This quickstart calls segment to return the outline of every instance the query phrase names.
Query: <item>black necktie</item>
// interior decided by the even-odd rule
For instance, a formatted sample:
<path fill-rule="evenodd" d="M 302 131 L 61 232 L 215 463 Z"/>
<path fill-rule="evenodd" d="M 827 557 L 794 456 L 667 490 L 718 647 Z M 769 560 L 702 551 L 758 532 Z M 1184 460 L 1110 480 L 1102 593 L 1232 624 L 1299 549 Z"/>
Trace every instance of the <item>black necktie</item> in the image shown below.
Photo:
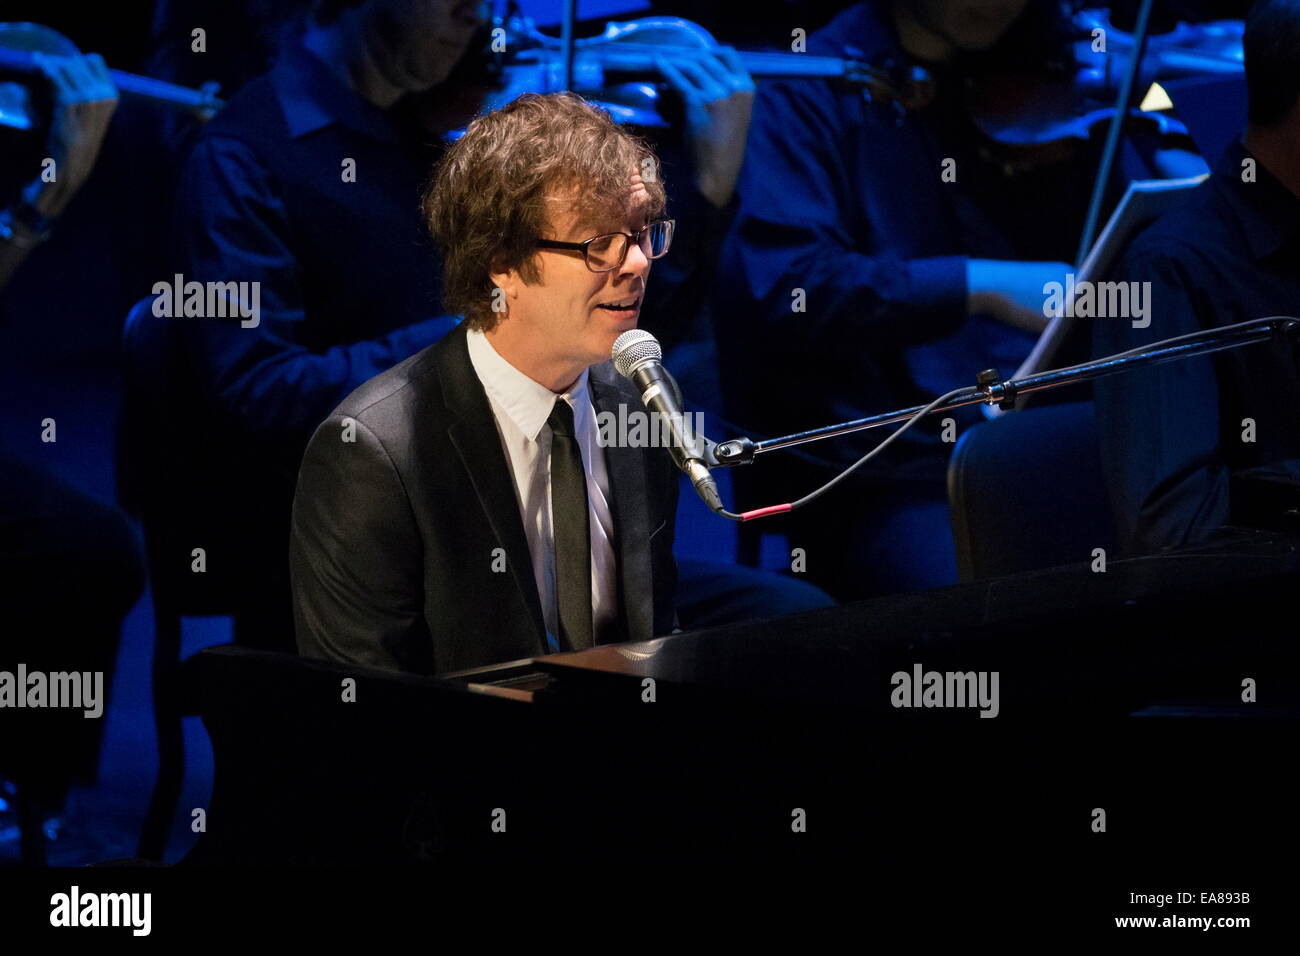
<path fill-rule="evenodd" d="M 585 471 L 580 447 L 576 438 L 573 410 L 562 398 L 557 398 L 548 420 L 552 432 L 551 455 L 551 498 L 555 563 L 556 592 L 561 646 L 566 649 L 580 650 L 593 647 L 593 633 L 589 519 Z"/>

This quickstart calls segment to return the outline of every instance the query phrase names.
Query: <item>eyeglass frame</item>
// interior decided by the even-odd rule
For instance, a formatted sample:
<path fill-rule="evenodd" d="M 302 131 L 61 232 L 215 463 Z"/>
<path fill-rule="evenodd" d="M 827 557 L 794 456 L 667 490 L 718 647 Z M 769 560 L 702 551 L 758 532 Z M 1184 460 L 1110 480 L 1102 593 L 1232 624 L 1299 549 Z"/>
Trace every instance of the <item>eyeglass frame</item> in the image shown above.
<path fill-rule="evenodd" d="M 633 243 L 639 246 L 640 238 L 654 226 L 661 224 L 668 224 L 668 235 L 664 251 L 657 256 L 646 256 L 651 260 L 659 258 L 666 254 L 670 246 L 675 230 L 675 219 L 659 219 L 648 223 L 635 233 L 617 232 L 601 234 L 579 242 L 569 242 L 539 238 L 534 240 L 535 247 L 545 249 L 577 250 L 583 253 L 584 264 L 592 273 L 601 274 L 618 269 L 623 263 Z M 627 240 L 621 258 L 608 269 L 596 270 L 591 265 L 588 250 L 589 245 L 598 240 L 608 238 L 614 236 L 623 236 Z"/>

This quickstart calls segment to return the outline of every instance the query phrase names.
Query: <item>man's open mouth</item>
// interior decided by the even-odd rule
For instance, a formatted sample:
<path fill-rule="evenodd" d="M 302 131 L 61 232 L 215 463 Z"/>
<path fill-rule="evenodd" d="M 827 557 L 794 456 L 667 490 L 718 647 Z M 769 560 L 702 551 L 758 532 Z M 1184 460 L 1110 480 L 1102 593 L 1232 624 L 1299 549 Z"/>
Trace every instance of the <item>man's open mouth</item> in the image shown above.
<path fill-rule="evenodd" d="M 634 297 L 616 302 L 600 304 L 596 307 L 612 311 L 631 311 L 639 307 L 640 301 L 640 297 Z"/>

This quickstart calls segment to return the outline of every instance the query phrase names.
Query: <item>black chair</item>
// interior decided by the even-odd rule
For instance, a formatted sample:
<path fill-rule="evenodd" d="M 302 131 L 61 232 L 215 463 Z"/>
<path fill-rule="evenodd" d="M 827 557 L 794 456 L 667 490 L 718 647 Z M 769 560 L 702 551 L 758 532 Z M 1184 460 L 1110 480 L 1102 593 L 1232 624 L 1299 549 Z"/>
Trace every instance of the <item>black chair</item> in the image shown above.
<path fill-rule="evenodd" d="M 957 443 L 948 470 L 949 503 L 960 578 L 962 582 L 1092 560 L 1093 548 L 1104 548 L 1108 556 L 1116 557 L 1116 535 L 1100 461 L 1092 402 L 1053 405 L 1009 414 L 966 431 Z"/>

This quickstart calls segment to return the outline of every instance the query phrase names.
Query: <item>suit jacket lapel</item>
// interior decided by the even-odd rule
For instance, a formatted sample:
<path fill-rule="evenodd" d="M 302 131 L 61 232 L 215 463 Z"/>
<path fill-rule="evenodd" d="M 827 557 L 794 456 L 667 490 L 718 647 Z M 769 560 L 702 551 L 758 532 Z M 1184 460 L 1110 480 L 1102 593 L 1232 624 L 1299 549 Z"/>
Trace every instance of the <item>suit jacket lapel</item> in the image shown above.
<path fill-rule="evenodd" d="M 445 348 L 439 350 L 440 376 L 446 404 L 458 416 L 448 429 L 450 439 L 456 448 L 471 479 L 480 503 L 490 522 L 500 544 L 505 550 L 508 569 L 521 593 L 535 624 L 538 653 L 546 653 L 545 626 L 529 551 L 509 468 L 486 393 L 473 370 L 466 342 L 466 329 L 463 323 L 448 335 Z"/>
<path fill-rule="evenodd" d="M 626 640 L 645 641 L 653 637 L 653 589 L 650 538 L 653 531 L 649 526 L 646 449 L 627 447 L 614 443 L 604 449 L 609 476 L 618 560 L 622 616 L 626 626 Z M 620 393 L 615 377 L 617 373 L 608 362 L 591 368 L 588 380 L 596 412 L 609 412 L 617 417 L 619 404 L 633 404 L 635 397 Z M 628 412 L 641 409 L 637 402 Z"/>

